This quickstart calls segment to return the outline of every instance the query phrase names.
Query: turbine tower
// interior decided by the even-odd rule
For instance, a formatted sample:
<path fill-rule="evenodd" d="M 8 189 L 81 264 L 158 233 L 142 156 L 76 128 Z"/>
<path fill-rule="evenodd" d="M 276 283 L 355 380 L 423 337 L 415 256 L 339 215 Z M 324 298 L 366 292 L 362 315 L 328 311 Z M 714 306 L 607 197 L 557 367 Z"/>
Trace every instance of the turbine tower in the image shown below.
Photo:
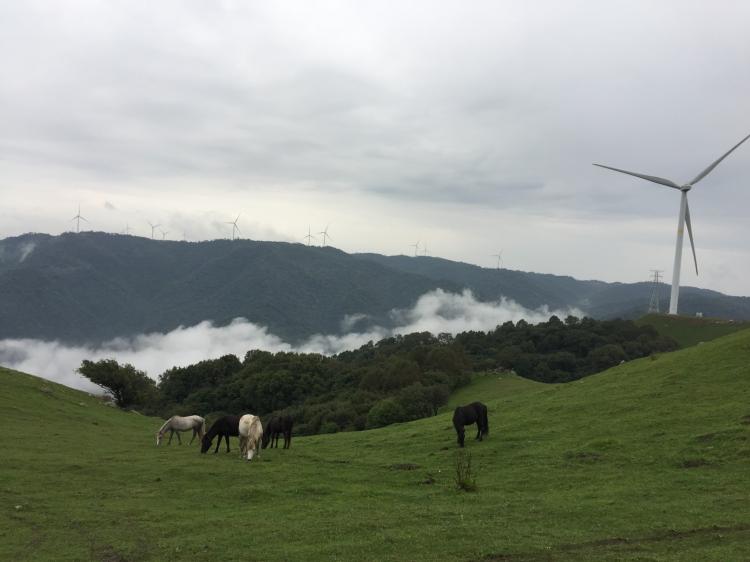
<path fill-rule="evenodd" d="M 490 256 L 492 257 L 496 257 L 497 259 L 497 267 L 498 271 L 501 267 L 502 261 L 502 250 L 500 250 L 498 254 L 494 254 Z"/>
<path fill-rule="evenodd" d="M 318 234 L 321 234 L 323 237 L 322 247 L 326 245 L 326 239 L 331 237 L 329 236 L 327 232 L 330 225 L 327 225 L 324 231 L 319 232 Z"/>
<path fill-rule="evenodd" d="M 155 238 L 154 237 L 154 230 L 161 225 L 159 224 L 153 224 L 149 221 L 147 221 L 148 223 L 151 227 L 151 239 Z"/>
<path fill-rule="evenodd" d="M 160 229 L 160 231 L 162 235 L 162 240 L 165 240 L 166 236 L 169 232 L 170 231 L 164 231 Z"/>
<path fill-rule="evenodd" d="M 681 194 L 678 222 L 677 237 L 670 300 L 669 314 L 676 315 L 678 311 L 679 285 L 684 229 L 686 224 L 691 245 L 697 276 L 698 269 L 687 197 L 687 193 L 696 184 L 708 175 L 717 165 L 750 137 L 748 135 L 689 182 L 685 184 L 680 185 L 668 179 L 628 171 L 599 164 L 593 165 L 626 174 L 679 190 Z"/>
<path fill-rule="evenodd" d="M 409 245 L 415 249 L 414 252 L 414 254 L 415 258 L 418 254 L 418 250 L 420 245 L 420 241 L 418 241 L 414 244 Z"/>
<path fill-rule="evenodd" d="M 311 245 L 311 241 L 315 239 L 316 237 L 312 236 L 310 230 L 310 226 L 308 226 L 308 235 L 304 236 L 303 239 L 307 240 L 307 246 L 309 246 Z"/>
<path fill-rule="evenodd" d="M 232 240 L 235 240 L 235 231 L 239 234 L 241 234 L 241 232 L 238 226 L 237 227 L 237 222 L 241 214 L 238 214 L 235 220 L 233 221 L 229 221 L 225 222 L 232 225 Z"/>
<path fill-rule="evenodd" d="M 71 221 L 75 220 L 76 222 L 76 233 L 80 232 L 79 231 L 80 221 L 82 220 L 86 222 L 90 222 L 88 220 L 83 217 L 80 213 L 80 203 L 78 206 L 78 210 L 77 215 L 72 218 Z"/>

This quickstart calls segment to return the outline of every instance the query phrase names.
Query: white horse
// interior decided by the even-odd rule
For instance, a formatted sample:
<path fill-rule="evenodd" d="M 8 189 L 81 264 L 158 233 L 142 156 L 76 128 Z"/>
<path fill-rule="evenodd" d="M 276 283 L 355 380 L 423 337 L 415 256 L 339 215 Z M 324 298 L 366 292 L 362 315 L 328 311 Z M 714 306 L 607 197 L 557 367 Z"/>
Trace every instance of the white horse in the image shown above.
<path fill-rule="evenodd" d="M 239 423 L 240 458 L 245 458 L 250 462 L 257 453 L 258 457 L 260 453 L 260 445 L 263 434 L 263 430 L 260 417 L 250 414 L 246 414 L 241 417 Z"/>
<path fill-rule="evenodd" d="M 206 431 L 205 422 L 204 418 L 197 415 L 193 415 L 185 417 L 175 415 L 169 418 L 161 427 L 156 434 L 156 444 L 158 447 L 161 443 L 164 435 L 168 430 L 170 433 L 168 444 L 171 444 L 172 437 L 177 431 L 178 442 L 181 444 L 180 432 L 192 430 L 193 434 L 190 443 L 191 445 L 197 434 L 201 440 Z"/>

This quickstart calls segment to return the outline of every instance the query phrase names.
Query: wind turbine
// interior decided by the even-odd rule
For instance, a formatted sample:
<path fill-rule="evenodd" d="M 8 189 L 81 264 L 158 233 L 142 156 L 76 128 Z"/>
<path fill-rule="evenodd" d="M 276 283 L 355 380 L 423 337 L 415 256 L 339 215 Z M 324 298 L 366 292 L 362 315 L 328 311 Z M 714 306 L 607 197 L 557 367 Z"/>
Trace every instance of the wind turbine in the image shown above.
<path fill-rule="evenodd" d="M 652 182 L 679 190 L 681 193 L 675 254 L 670 301 L 669 314 L 676 315 L 678 310 L 679 282 L 684 230 L 684 226 L 687 225 L 697 276 L 698 269 L 687 197 L 687 193 L 696 184 L 708 175 L 717 165 L 750 137 L 748 135 L 689 182 L 685 184 L 680 185 L 668 179 L 628 171 L 599 164 L 593 165 L 640 178 Z"/>
<path fill-rule="evenodd" d="M 310 230 L 310 226 L 308 226 L 308 235 L 302 238 L 307 240 L 307 245 L 310 246 L 311 240 L 315 239 L 316 238 L 312 235 L 311 234 Z"/>
<path fill-rule="evenodd" d="M 230 224 L 233 226 L 232 231 L 232 240 L 236 239 L 235 238 L 235 231 L 239 234 L 241 234 L 241 232 L 238 226 L 237 227 L 237 222 L 241 214 L 238 214 L 235 220 L 233 221 L 228 221 L 225 223 Z"/>
<path fill-rule="evenodd" d="M 149 221 L 147 221 L 148 223 L 151 227 L 151 239 L 155 238 L 154 237 L 154 230 L 161 225 L 159 224 L 153 224 Z"/>
<path fill-rule="evenodd" d="M 494 254 L 490 256 L 493 257 L 498 257 L 497 266 L 498 271 L 501 267 L 502 261 L 502 250 L 500 250 L 498 254 Z"/>
<path fill-rule="evenodd" d="M 129 235 L 131 230 L 128 223 L 126 223 L 126 227 L 125 228 L 121 234 Z"/>
<path fill-rule="evenodd" d="M 162 235 L 162 240 L 165 240 L 166 236 L 169 232 L 170 231 L 166 231 L 160 230 L 160 231 Z"/>
<path fill-rule="evenodd" d="M 88 220 L 83 217 L 80 213 L 80 203 L 78 206 L 78 211 L 77 215 L 72 218 L 70 221 L 75 220 L 77 224 L 76 229 L 77 234 L 79 232 L 80 220 L 82 220 L 86 222 L 90 222 Z"/>
<path fill-rule="evenodd" d="M 323 235 L 323 241 L 322 246 L 325 246 L 326 244 L 326 239 L 331 237 L 329 236 L 327 232 L 330 225 L 327 225 L 324 231 L 317 233 Z"/>
<path fill-rule="evenodd" d="M 418 241 L 414 244 L 410 245 L 410 247 L 414 247 L 415 249 L 414 256 L 416 257 L 418 252 L 419 244 L 420 246 L 420 241 Z"/>

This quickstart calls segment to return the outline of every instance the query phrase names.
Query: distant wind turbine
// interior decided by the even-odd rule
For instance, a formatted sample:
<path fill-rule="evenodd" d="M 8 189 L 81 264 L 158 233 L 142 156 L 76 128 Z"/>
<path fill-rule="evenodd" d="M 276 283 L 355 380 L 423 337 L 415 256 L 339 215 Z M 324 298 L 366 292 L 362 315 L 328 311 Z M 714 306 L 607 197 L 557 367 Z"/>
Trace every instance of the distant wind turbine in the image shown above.
<path fill-rule="evenodd" d="M 80 203 L 78 206 L 78 210 L 77 215 L 72 218 L 71 221 L 75 220 L 76 222 L 76 231 L 78 234 L 79 230 L 80 222 L 82 220 L 86 222 L 90 222 L 88 220 L 83 217 L 80 213 Z"/>
<path fill-rule="evenodd" d="M 332 238 L 328 234 L 328 229 L 330 225 L 327 225 L 324 231 L 319 232 L 318 234 L 321 234 L 323 238 L 322 245 L 322 246 L 326 246 L 327 238 Z"/>
<path fill-rule="evenodd" d="M 147 221 L 148 223 L 151 227 L 151 239 L 155 238 L 154 237 L 154 230 L 161 225 L 159 224 L 153 224 L 149 221 Z"/>
<path fill-rule="evenodd" d="M 239 234 L 241 234 L 241 232 L 238 226 L 237 227 L 237 222 L 241 214 L 238 214 L 235 220 L 233 221 L 229 221 L 225 222 L 232 225 L 232 240 L 235 240 L 235 231 Z"/>
<path fill-rule="evenodd" d="M 500 250 L 498 254 L 494 254 L 490 256 L 492 257 L 496 257 L 497 259 L 497 269 L 499 269 L 501 268 L 502 260 L 502 250 Z"/>
<path fill-rule="evenodd" d="M 302 238 L 306 240 L 307 240 L 307 245 L 310 246 L 312 240 L 316 239 L 314 238 L 317 238 L 312 235 L 310 230 L 311 228 L 312 227 L 308 226 L 308 235 Z"/>
<path fill-rule="evenodd" d="M 698 275 L 698 269 L 687 197 L 687 193 L 696 184 L 708 175 L 717 165 L 750 137 L 748 135 L 689 182 L 685 184 L 680 185 L 668 179 L 628 171 L 599 164 L 593 165 L 637 177 L 655 183 L 679 190 L 681 193 L 675 254 L 671 290 L 669 314 L 676 315 L 678 311 L 679 283 L 684 230 L 686 224 L 695 264 L 696 275 Z"/>
<path fill-rule="evenodd" d="M 165 240 L 166 236 L 169 232 L 170 231 L 166 231 L 160 230 L 160 231 L 162 235 L 162 240 Z"/>
<path fill-rule="evenodd" d="M 414 244 L 413 244 L 409 246 L 415 248 L 414 253 L 415 258 L 418 254 L 418 250 L 420 245 L 420 241 L 418 241 Z"/>
<path fill-rule="evenodd" d="M 122 233 L 122 234 L 129 235 L 131 230 L 128 223 L 126 223 L 126 226 Z"/>

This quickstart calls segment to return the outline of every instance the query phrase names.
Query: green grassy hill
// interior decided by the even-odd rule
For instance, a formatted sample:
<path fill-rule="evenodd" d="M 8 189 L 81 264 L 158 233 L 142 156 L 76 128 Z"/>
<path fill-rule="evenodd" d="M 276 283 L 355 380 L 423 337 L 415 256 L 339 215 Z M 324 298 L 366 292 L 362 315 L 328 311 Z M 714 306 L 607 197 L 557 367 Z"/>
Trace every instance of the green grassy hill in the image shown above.
<path fill-rule="evenodd" d="M 639 325 L 652 325 L 662 335 L 669 336 L 676 340 L 682 348 L 708 341 L 742 330 L 750 328 L 750 322 L 736 321 L 714 318 L 704 318 L 658 314 L 648 314 L 635 322 Z"/>
<path fill-rule="evenodd" d="M 0 436 L 0 560 L 532 560 L 742 560 L 750 558 L 750 329 L 699 346 L 626 364 L 567 385 L 544 385 L 506 375 L 482 375 L 452 398 L 458 404 L 481 398 L 490 408 L 490 437 L 481 444 L 467 438 L 478 489 L 473 493 L 456 491 L 453 479 L 457 451 L 449 411 L 427 419 L 373 431 L 295 438 L 291 450 L 264 450 L 258 462 L 244 463 L 233 453 L 199 456 L 197 446 L 154 447 L 154 433 L 160 421 L 112 409 L 85 395 L 33 377 L 0 369 L 2 432 Z"/>

